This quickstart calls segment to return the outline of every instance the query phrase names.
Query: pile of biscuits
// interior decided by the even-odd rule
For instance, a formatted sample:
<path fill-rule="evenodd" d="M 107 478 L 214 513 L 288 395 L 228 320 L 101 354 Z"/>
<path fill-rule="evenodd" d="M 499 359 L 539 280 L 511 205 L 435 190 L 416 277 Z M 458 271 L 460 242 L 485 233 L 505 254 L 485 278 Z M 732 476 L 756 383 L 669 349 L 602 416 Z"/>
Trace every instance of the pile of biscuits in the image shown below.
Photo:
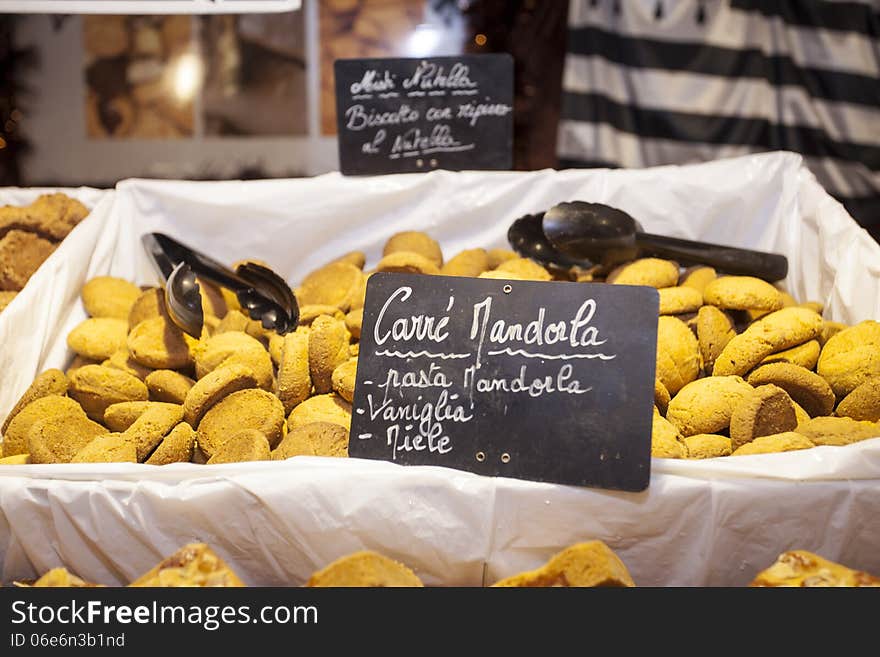
<path fill-rule="evenodd" d="M 81 202 L 62 193 L 43 194 L 28 206 L 0 206 L 0 313 L 5 308 L 25 285 L 33 274 L 77 224 L 88 215 L 89 211 Z"/>
<path fill-rule="evenodd" d="M 214 464 L 289 458 L 297 455 L 346 456 L 367 278 L 365 255 L 355 250 L 309 273 L 295 290 L 300 309 L 300 327 L 284 336 L 276 335 L 245 315 L 231 292 L 201 281 L 205 327 L 198 341 L 179 330 L 167 316 L 162 288 L 142 288 L 113 277 L 92 278 L 82 289 L 82 300 L 89 317 L 69 333 L 68 346 L 77 355 L 67 371 L 50 370 L 39 375 L 3 422 L 2 463 L 137 462 L 159 465 L 185 461 Z M 391 236 L 374 271 L 542 281 L 559 280 L 652 286 L 660 291 L 652 451 L 654 457 L 694 459 L 795 450 L 821 445 L 844 445 L 880 435 L 880 322 L 868 320 L 853 326 L 823 320 L 819 303 L 800 303 L 767 282 L 746 276 L 719 276 L 710 266 L 681 270 L 675 262 L 646 257 L 611 270 L 551 270 L 505 249 L 468 249 L 445 261 L 440 245 L 426 233 L 410 231 Z"/>

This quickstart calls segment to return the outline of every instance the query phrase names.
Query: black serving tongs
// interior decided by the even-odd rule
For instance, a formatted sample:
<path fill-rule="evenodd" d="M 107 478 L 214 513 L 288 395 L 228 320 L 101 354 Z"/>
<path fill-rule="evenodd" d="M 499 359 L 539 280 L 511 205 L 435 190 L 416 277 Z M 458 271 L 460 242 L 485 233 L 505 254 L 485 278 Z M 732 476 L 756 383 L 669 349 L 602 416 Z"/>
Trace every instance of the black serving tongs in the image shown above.
<path fill-rule="evenodd" d="M 709 265 L 725 273 L 754 276 L 772 282 L 785 279 L 788 269 L 787 257 L 777 254 L 645 233 L 638 221 L 624 211 L 603 204 L 576 201 L 556 204 L 545 212 L 518 218 L 508 230 L 508 238 L 513 248 L 522 255 L 556 267 L 579 267 L 587 269 L 596 265 L 608 268 L 639 257 L 651 256 L 672 259 L 683 265 Z"/>
<path fill-rule="evenodd" d="M 295 330 L 299 319 L 299 309 L 295 296 L 286 281 L 269 268 L 250 262 L 243 263 L 233 270 L 162 233 L 149 233 L 142 236 L 144 246 L 165 282 L 165 298 L 167 310 L 173 322 L 183 331 L 196 338 L 201 338 L 204 319 L 197 277 L 229 289 L 235 294 L 244 311 L 253 319 L 260 321 L 262 326 L 282 334 Z"/>

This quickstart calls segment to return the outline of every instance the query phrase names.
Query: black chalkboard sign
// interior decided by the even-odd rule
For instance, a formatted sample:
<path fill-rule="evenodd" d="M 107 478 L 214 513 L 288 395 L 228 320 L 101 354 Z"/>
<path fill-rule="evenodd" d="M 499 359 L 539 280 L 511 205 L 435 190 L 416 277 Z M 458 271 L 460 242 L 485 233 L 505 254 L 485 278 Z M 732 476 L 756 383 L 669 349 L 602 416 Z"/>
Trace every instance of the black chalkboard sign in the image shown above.
<path fill-rule="evenodd" d="M 379 273 L 369 277 L 362 328 L 349 448 L 350 456 L 388 460 L 407 465 L 441 465 L 483 474 L 632 491 L 642 490 L 648 486 L 659 294 L 653 288 L 589 283 L 543 282 Z"/>
<path fill-rule="evenodd" d="M 507 53 L 426 58 L 344 59 L 334 62 L 340 171 L 344 174 L 378 174 L 427 171 L 439 168 L 453 170 L 510 169 L 512 165 L 513 91 L 513 60 Z"/>

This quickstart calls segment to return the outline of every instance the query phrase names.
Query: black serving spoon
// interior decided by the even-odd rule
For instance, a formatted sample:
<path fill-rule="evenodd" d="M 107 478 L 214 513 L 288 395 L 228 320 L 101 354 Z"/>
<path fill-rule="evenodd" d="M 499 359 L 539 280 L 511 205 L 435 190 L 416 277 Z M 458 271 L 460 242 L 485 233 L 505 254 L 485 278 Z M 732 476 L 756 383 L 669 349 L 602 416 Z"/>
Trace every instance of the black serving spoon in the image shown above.
<path fill-rule="evenodd" d="M 566 269 L 572 267 L 589 268 L 594 264 L 586 259 L 568 256 L 557 250 L 547 239 L 542 228 L 542 221 L 543 213 L 526 215 L 515 220 L 508 229 L 508 240 L 513 250 L 522 256 L 536 261 L 546 266 L 562 269 Z"/>
<path fill-rule="evenodd" d="M 142 237 L 143 244 L 165 282 L 165 301 L 171 320 L 183 331 L 196 338 L 201 337 L 204 319 L 197 276 L 234 291 L 242 307 L 252 319 L 259 320 L 264 328 L 273 329 L 281 335 L 295 329 L 299 319 L 299 308 L 294 294 L 284 279 L 270 269 L 253 263 L 246 263 L 238 266 L 235 271 L 162 233 L 149 233 Z"/>
<path fill-rule="evenodd" d="M 704 264 L 729 274 L 754 276 L 772 282 L 785 279 L 788 269 L 787 257 L 777 254 L 738 248 L 718 244 L 693 241 L 642 232 L 642 227 L 634 218 L 622 210 L 602 204 L 576 201 L 556 204 L 542 215 L 541 226 L 544 240 L 561 255 L 570 258 L 586 259 L 609 267 L 635 258 L 650 256 L 671 259 L 684 266 Z"/>

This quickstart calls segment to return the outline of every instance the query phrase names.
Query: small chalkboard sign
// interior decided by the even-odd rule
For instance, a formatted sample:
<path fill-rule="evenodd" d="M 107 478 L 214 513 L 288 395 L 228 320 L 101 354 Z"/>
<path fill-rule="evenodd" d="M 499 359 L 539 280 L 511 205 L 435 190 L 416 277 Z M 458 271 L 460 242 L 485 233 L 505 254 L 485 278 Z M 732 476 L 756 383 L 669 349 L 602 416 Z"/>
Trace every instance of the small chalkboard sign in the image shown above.
<path fill-rule="evenodd" d="M 657 323 L 659 296 L 653 288 L 589 283 L 543 282 L 379 273 L 369 277 L 362 327 L 349 447 L 351 457 L 382 459 L 408 465 L 439 465 L 490 475 L 631 491 L 646 489 L 649 479 Z"/>
<path fill-rule="evenodd" d="M 513 60 L 507 53 L 426 58 L 338 59 L 334 64 L 340 171 L 346 175 L 421 172 L 439 168 L 453 170 L 511 169 L 512 164 L 513 98 Z"/>

